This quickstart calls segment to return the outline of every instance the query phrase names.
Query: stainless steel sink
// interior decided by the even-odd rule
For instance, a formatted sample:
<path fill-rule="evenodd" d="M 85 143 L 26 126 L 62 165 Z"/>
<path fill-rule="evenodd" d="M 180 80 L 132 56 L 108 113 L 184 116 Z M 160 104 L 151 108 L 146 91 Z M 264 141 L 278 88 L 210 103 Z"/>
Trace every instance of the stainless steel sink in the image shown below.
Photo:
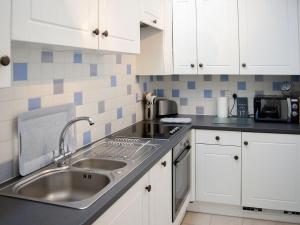
<path fill-rule="evenodd" d="M 61 170 L 63 171 L 51 171 L 28 181 L 15 186 L 14 191 L 17 194 L 25 196 L 32 198 L 37 198 L 41 200 L 59 202 L 71 202 L 80 201 L 84 200 L 93 196 L 100 191 L 106 186 L 110 183 L 110 178 L 105 175 L 93 173 L 83 171 Z"/>
<path fill-rule="evenodd" d="M 110 160 L 106 159 L 88 158 L 87 159 L 83 159 L 72 164 L 73 167 L 75 167 L 89 169 L 98 169 L 111 171 L 123 168 L 127 165 L 127 163 L 123 161 Z"/>

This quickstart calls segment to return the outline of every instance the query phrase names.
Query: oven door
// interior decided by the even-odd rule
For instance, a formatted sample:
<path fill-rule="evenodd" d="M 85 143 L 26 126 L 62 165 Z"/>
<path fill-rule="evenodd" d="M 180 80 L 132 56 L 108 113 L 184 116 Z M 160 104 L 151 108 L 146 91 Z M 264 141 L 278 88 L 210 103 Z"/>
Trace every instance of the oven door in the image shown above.
<path fill-rule="evenodd" d="M 190 173 L 191 173 L 190 169 L 191 157 L 190 155 L 191 151 L 191 147 L 187 146 L 181 153 L 173 162 L 173 194 L 172 192 L 173 197 L 172 201 L 173 213 L 172 212 L 173 218 L 173 222 L 174 222 L 183 205 L 190 190 Z"/>

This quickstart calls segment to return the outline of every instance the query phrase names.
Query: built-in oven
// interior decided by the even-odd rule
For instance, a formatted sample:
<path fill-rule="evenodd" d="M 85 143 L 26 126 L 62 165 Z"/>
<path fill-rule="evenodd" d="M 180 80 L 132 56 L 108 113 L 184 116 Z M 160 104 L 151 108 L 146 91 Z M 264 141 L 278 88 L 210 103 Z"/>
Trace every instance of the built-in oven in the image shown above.
<path fill-rule="evenodd" d="M 183 205 L 190 191 L 191 169 L 191 143 L 190 138 L 191 137 L 187 136 L 181 140 L 173 149 L 173 164 L 172 168 L 173 172 L 172 171 L 173 176 L 172 195 L 172 207 L 173 211 L 172 214 L 172 218 L 173 222 L 175 221 L 177 216 L 182 208 Z"/>

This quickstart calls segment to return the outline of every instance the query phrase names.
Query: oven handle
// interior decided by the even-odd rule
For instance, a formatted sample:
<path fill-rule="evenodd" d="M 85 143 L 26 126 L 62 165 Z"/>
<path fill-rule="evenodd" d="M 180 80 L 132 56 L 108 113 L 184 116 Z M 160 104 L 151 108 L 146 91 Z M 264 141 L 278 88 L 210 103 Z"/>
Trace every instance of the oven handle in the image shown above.
<path fill-rule="evenodd" d="M 191 147 L 189 144 L 185 149 L 177 158 L 174 162 L 174 166 L 176 166 L 176 167 L 185 159 L 189 156 L 191 152 L 190 149 L 191 151 Z"/>

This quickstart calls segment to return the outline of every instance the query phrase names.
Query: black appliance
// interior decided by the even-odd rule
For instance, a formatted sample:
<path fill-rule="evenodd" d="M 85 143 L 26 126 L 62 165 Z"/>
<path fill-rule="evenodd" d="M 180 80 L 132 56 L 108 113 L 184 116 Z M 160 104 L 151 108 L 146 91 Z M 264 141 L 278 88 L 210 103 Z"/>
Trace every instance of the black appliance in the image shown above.
<path fill-rule="evenodd" d="M 172 170 L 172 177 L 173 181 L 172 188 L 172 218 L 173 222 L 175 221 L 177 216 L 181 209 L 190 191 L 191 169 L 191 143 L 190 136 L 187 136 L 180 141 L 173 149 L 172 154 L 173 161 Z"/>
<path fill-rule="evenodd" d="M 269 96 L 259 96 L 254 98 L 254 117 L 255 121 L 270 122 L 276 122 L 295 123 L 299 123 L 299 98 L 297 97 L 270 96 Z"/>
<path fill-rule="evenodd" d="M 120 131 L 114 136 L 121 137 L 141 138 L 162 139 L 168 139 L 173 135 L 179 131 L 182 127 L 178 126 L 169 125 L 156 123 L 146 122 L 142 121 L 135 124 L 130 127 Z"/>

